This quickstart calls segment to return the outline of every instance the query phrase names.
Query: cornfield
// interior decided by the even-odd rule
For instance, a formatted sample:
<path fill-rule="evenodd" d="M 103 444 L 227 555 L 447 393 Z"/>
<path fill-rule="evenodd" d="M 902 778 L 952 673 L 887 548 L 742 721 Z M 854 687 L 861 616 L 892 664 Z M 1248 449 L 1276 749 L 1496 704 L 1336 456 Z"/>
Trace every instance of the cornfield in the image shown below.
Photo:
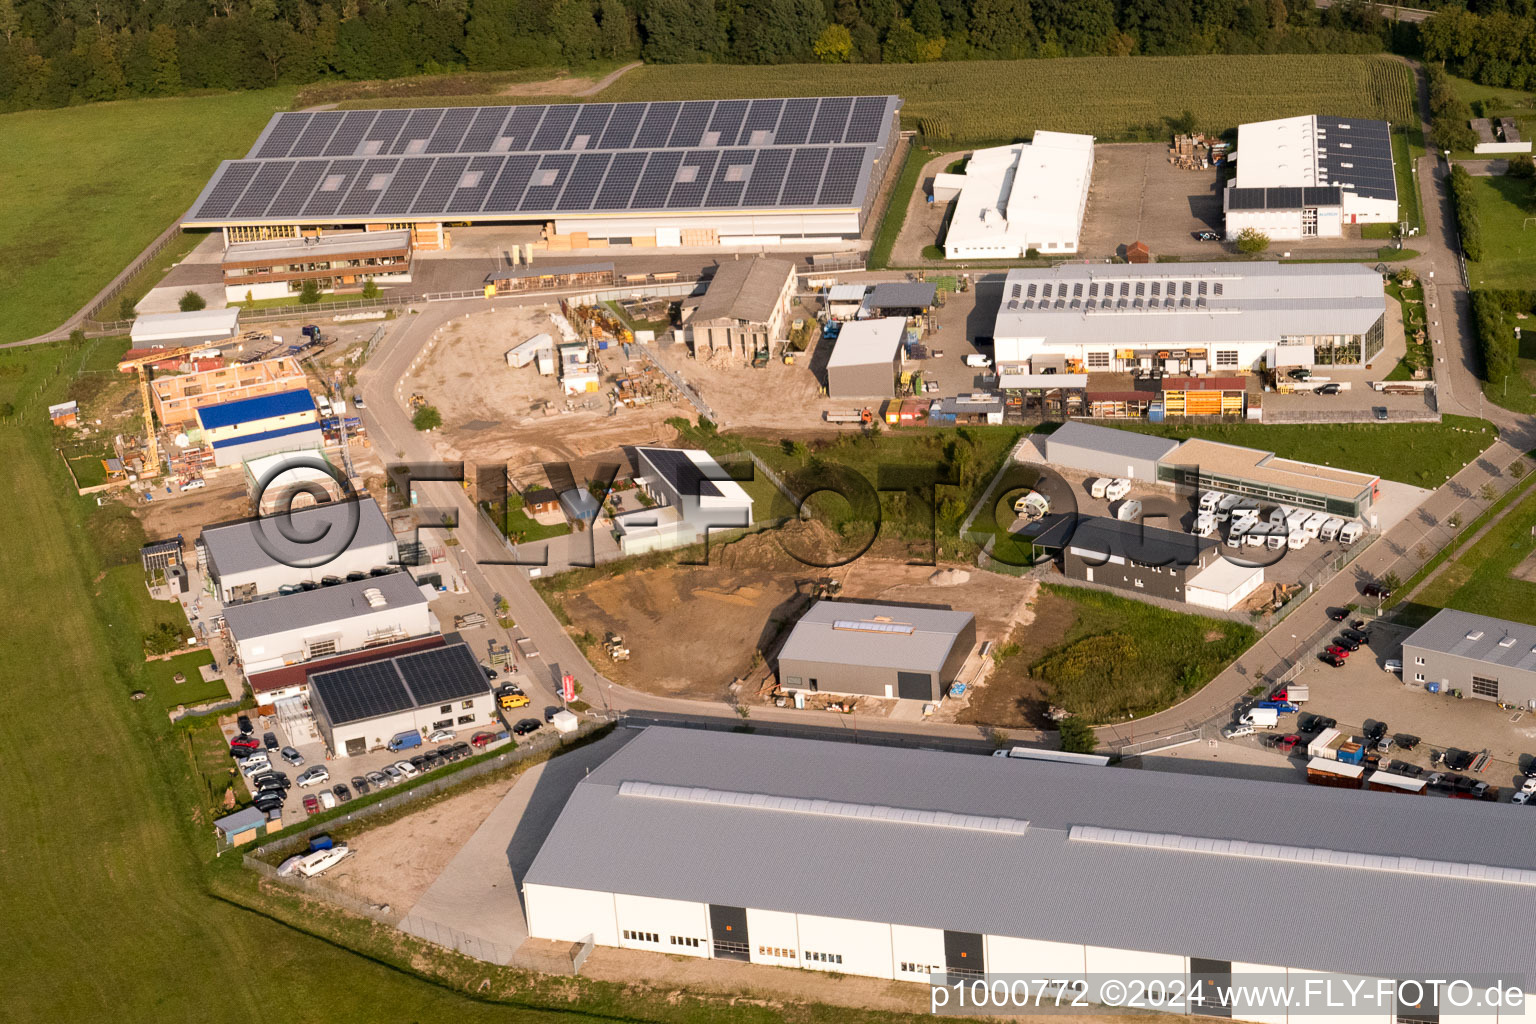
<path fill-rule="evenodd" d="M 624 101 L 812 95 L 898 94 L 903 98 L 902 124 L 936 140 L 966 142 L 997 141 L 1028 137 L 1037 129 L 1090 133 L 1105 141 L 1158 138 L 1168 134 L 1164 119 L 1192 112 L 1197 130 L 1219 132 L 1245 122 L 1310 113 L 1377 118 L 1400 124 L 1416 118 L 1414 78 L 1406 63 L 1381 55 L 1245 55 L 1239 56 L 1080 58 L 1015 61 L 981 61 L 909 65 L 647 66 L 626 74 L 595 99 Z"/>

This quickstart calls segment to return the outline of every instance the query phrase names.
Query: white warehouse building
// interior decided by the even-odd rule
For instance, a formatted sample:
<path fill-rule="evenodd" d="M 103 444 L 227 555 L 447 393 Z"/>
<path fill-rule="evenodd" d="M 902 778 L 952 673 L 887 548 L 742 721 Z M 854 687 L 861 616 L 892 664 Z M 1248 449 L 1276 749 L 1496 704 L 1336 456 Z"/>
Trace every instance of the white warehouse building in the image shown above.
<path fill-rule="evenodd" d="M 355 501 L 338 501 L 204 528 L 196 544 L 200 567 L 206 571 L 207 586 L 224 605 L 275 594 L 280 588 L 319 583 L 328 578 L 342 579 L 400 565 L 398 543 L 381 510 L 371 496 Z"/>
<path fill-rule="evenodd" d="M 1077 253 L 1093 170 L 1094 136 L 1037 130 L 1031 143 L 975 150 L 962 173 L 939 173 L 934 178 L 934 201 L 955 200 L 944 241 L 946 259 L 1023 258 L 1031 248 L 1043 253 Z"/>
<path fill-rule="evenodd" d="M 1119 265 L 1069 263 L 1050 268 L 1009 270 L 994 327 L 996 365 L 1003 368 L 1028 366 L 1031 373 L 1160 371 L 1171 374 L 1252 371 L 1261 368 L 1366 362 L 1384 347 L 1386 300 L 1381 274 L 1365 266 L 1262 262 Z"/>
<path fill-rule="evenodd" d="M 1536 856 L 1524 807 L 1434 799 L 1404 803 L 1385 794 L 1228 778 L 1183 775 L 723 732 L 650 727 L 578 782 L 522 882 L 532 937 L 926 983 L 931 976 L 1134 974 L 1402 979 L 1496 974 L 1532 985 L 1529 971 L 1536 921 L 1526 910 L 1536 883 Z M 1340 926 L 1278 927 L 1235 909 L 1256 892 L 1284 894 L 1286 922 L 1332 922 Z M 1393 1024 L 1395 1006 L 1330 1019 Z M 1391 941 L 1362 941 L 1358 923 Z M 1457 935 L 1488 936 L 1488 942 L 1447 942 Z M 1264 1024 L 1289 1024 L 1285 1012 L 1274 1012 Z"/>
<path fill-rule="evenodd" d="M 413 731 L 425 736 L 440 730 L 467 730 L 495 723 L 494 699 L 485 672 L 465 643 L 457 643 L 312 674 L 308 691 L 314 719 L 328 749 L 337 757 L 355 756 L 383 747 L 399 734 Z"/>
<path fill-rule="evenodd" d="M 1236 152 L 1237 176 L 1222 193 L 1227 240 L 1236 240 L 1244 229 L 1253 228 L 1275 241 L 1342 236 L 1346 225 L 1398 222 L 1398 204 L 1390 125 L 1383 121 L 1348 119 L 1315 114 L 1240 125 Z"/>
<path fill-rule="evenodd" d="M 248 675 L 325 657 L 439 632 L 438 621 L 429 609 L 428 599 L 407 571 L 225 607 L 223 617 L 242 670 Z"/>

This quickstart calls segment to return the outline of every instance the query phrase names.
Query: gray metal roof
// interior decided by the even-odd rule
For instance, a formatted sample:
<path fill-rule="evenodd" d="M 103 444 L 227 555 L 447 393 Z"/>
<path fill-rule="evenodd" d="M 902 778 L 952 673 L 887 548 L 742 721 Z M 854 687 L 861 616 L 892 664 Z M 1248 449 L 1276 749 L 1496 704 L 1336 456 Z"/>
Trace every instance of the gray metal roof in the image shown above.
<path fill-rule="evenodd" d="M 1064 542 L 1078 552 L 1121 557 L 1140 565 L 1188 567 L 1201 564 L 1203 554 L 1218 547 L 1216 540 L 1146 525 L 1141 522 L 1126 522 L 1107 517 L 1079 515 L 1071 532 Z"/>
<path fill-rule="evenodd" d="M 778 657 L 782 659 L 929 671 L 938 671 L 949 655 L 960 632 L 975 619 L 971 613 L 934 608 L 921 608 L 875 603 L 818 601 L 796 622 Z"/>
<path fill-rule="evenodd" d="M 343 620 L 379 610 L 371 606 L 365 595 L 367 590 L 378 589 L 385 602 L 384 607 L 394 609 L 427 603 L 416 582 L 407 572 L 399 571 L 348 583 L 341 583 L 295 594 L 270 597 L 246 603 L 225 606 L 222 613 L 231 634 L 240 641 Z"/>
<path fill-rule="evenodd" d="M 894 96 L 578 104 L 293 112 L 274 115 L 246 158 L 222 162 L 184 221 L 194 226 L 260 223 L 356 223 L 477 218 L 526 220 L 593 213 L 862 207 L 875 162 L 886 146 L 901 100 Z"/>
<path fill-rule="evenodd" d="M 1127 458 L 1159 461 L 1178 448 L 1180 441 L 1137 432 L 1069 421 L 1045 437 L 1046 458 L 1051 459 L 1050 449 L 1054 445 L 1071 446 Z"/>
<path fill-rule="evenodd" d="M 1525 885 L 1273 857 L 1179 850 L 1069 837 L 1074 825 L 1527 869 L 1536 868 L 1529 808 L 1430 798 L 1409 801 L 1381 793 L 784 738 L 656 727 L 643 731 L 577 785 L 524 882 L 640 895 L 1384 977 L 1421 977 L 1428 966 L 1455 974 L 1528 971 L 1536 946 L 1536 917 L 1528 912 L 1533 890 Z M 625 781 L 1028 821 L 1023 834 L 750 806 L 619 792 Z M 816 869 L 808 872 L 743 871 L 742 864 L 795 862 L 816 850 Z M 1283 905 L 1285 926 L 1257 918 L 1247 909 L 1258 892 Z M 947 866 L 942 884 L 901 884 L 915 864 Z M 1455 936 L 1485 936 L 1489 941 L 1454 941 Z"/>
<path fill-rule="evenodd" d="M 339 538 L 350 536 L 344 550 L 351 550 L 394 542 L 394 535 L 377 504 L 370 496 L 356 501 L 330 502 L 298 510 L 288 514 L 277 514 L 207 527 L 202 530 L 200 540 L 221 577 L 282 565 L 300 567 L 319 567 L 319 560 L 329 561 L 339 554 Z M 301 543 L 290 538 L 337 537 L 337 543 L 318 542 Z"/>
<path fill-rule="evenodd" d="M 1382 275 L 1365 266 L 1262 262 L 1123 265 L 1067 263 L 1053 268 L 1009 270 L 993 334 L 1000 338 L 1042 338 L 1047 345 L 1094 343 L 1185 348 L 1201 344 L 1250 341 L 1275 342 L 1288 335 L 1363 334 L 1386 312 Z"/>
<path fill-rule="evenodd" d="M 727 261 L 718 266 L 693 315 L 693 321 L 700 322 L 727 319 L 765 324 L 771 317 L 789 278 L 793 275 L 794 265 L 788 261 L 757 257 L 744 260 Z"/>
<path fill-rule="evenodd" d="M 875 310 L 887 309 L 928 308 L 935 303 L 937 287 L 934 283 L 915 281 L 904 282 L 883 282 L 875 285 L 864 302 L 865 307 Z"/>
<path fill-rule="evenodd" d="M 906 321 L 899 317 L 883 317 L 871 319 L 850 321 L 844 324 L 833 343 L 833 349 L 827 363 L 827 369 L 878 364 L 893 365 L 906 331 Z"/>
<path fill-rule="evenodd" d="M 1450 609 L 1443 609 L 1404 641 L 1404 645 L 1476 660 L 1490 664 L 1536 672 L 1536 626 Z"/>

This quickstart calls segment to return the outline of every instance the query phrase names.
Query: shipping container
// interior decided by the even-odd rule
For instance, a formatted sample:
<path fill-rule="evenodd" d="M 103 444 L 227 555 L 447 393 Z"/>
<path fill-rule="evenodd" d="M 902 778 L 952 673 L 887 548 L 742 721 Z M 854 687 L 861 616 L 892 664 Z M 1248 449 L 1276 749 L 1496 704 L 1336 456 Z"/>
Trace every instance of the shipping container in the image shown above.
<path fill-rule="evenodd" d="M 1357 765 L 1346 764 L 1320 758 L 1313 758 L 1307 765 L 1307 780 L 1309 784 L 1335 788 L 1360 789 L 1365 769 Z"/>

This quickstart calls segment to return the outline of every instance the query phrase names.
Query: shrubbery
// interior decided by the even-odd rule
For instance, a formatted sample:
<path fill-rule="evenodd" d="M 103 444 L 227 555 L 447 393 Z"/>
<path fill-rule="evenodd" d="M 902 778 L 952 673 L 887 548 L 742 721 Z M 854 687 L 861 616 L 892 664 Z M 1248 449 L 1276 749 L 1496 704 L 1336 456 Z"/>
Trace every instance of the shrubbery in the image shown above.
<path fill-rule="evenodd" d="M 1471 310 L 1483 365 L 1483 378 L 1491 383 L 1517 374 L 1518 343 L 1514 332 L 1517 314 L 1531 311 L 1536 299 L 1530 292 L 1478 290 L 1470 293 Z"/>
<path fill-rule="evenodd" d="M 1450 187 L 1460 235 L 1463 253 L 1467 259 L 1475 262 L 1481 260 L 1483 253 L 1481 226 L 1477 210 L 1476 198 L 1473 193 L 1474 183 L 1471 176 L 1460 165 L 1453 166 L 1450 177 Z"/>

